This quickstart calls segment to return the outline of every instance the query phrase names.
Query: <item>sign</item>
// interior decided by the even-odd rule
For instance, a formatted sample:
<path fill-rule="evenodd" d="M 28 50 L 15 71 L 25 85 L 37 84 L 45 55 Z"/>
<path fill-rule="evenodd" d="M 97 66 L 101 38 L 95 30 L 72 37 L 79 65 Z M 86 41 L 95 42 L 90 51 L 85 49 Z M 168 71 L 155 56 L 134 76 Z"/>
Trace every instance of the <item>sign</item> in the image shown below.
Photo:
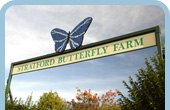
<path fill-rule="evenodd" d="M 106 40 L 102 42 L 98 42 L 93 44 L 91 44 L 84 46 L 78 50 L 77 51 L 73 51 L 69 50 L 64 53 L 60 54 L 56 54 L 49 56 L 38 58 L 27 60 L 22 62 L 14 63 L 13 68 L 12 75 L 38 70 L 65 65 L 78 62 L 94 59 L 107 56 L 118 54 L 126 52 L 132 51 L 149 47 L 155 46 L 157 45 L 156 40 L 156 33 L 154 32 L 150 32 L 148 33 L 137 35 L 126 35 L 126 37 L 119 37 L 122 39 L 118 39 L 118 37 L 110 39 L 111 40 Z"/>
<path fill-rule="evenodd" d="M 17 75 L 17 74 L 29 72 L 39 70 L 55 67 L 69 64 L 84 61 L 107 56 L 112 55 L 123 53 L 150 47 L 155 46 L 157 46 L 158 52 L 161 57 L 162 57 L 162 49 L 161 44 L 162 46 L 161 39 L 161 31 L 159 26 L 158 26 L 147 29 L 128 34 L 116 37 L 102 41 L 90 44 L 83 46 L 81 46 L 78 50 L 74 51 L 71 49 L 64 51 L 66 52 L 60 53 L 54 53 L 34 58 L 17 62 L 11 63 L 11 66 L 8 79 L 7 81 L 6 94 L 10 93 L 10 88 L 11 80 L 13 75 Z M 12 99 L 12 95 L 10 94 L 10 99 Z"/>

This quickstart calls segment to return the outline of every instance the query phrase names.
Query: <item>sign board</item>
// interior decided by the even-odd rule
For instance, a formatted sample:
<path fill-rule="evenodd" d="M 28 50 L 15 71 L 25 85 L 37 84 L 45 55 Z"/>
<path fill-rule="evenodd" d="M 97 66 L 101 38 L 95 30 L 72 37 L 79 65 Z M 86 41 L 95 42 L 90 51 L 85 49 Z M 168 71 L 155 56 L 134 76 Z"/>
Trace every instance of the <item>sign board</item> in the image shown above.
<path fill-rule="evenodd" d="M 156 46 L 158 43 L 157 39 L 158 39 L 156 34 L 160 34 L 158 33 L 156 33 L 155 29 L 157 29 L 159 27 L 155 28 L 156 27 L 144 30 L 129 34 L 117 37 L 112 38 L 107 40 L 91 44 L 83 46 L 78 50 L 74 51 L 70 50 L 68 50 L 61 54 L 57 53 L 55 53 L 27 60 L 19 62 L 13 63 L 13 66 L 12 75 L 28 72 L 55 67 L 69 64 L 84 61 L 94 59 L 107 56 L 118 54 L 131 51 L 137 50 L 149 47 Z"/>
<path fill-rule="evenodd" d="M 161 38 L 161 33 L 160 28 L 161 27 L 158 26 L 139 31 L 124 35 L 116 37 L 102 41 L 90 44 L 83 46 L 81 46 L 78 50 L 74 51 L 70 49 L 62 53 L 54 53 L 34 58 L 17 62 L 12 63 L 11 66 L 9 76 L 7 82 L 6 93 L 8 94 L 10 91 L 10 87 L 12 76 L 15 75 L 28 72 L 45 69 L 60 66 L 79 62 L 108 56 L 132 51 L 150 47 L 155 46 L 157 46 L 158 52 L 161 57 L 162 57 Z M 12 100 L 12 96 L 10 93 L 10 97 Z"/>

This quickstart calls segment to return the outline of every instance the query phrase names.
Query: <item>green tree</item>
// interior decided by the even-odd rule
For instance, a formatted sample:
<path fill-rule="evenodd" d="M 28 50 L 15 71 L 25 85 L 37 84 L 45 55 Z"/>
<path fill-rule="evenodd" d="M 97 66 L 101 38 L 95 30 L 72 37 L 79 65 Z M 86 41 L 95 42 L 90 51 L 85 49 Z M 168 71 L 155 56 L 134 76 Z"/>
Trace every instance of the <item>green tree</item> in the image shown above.
<path fill-rule="evenodd" d="M 9 97 L 6 93 L 5 98 L 6 98 L 5 105 L 5 110 L 36 110 L 36 105 L 33 103 L 32 98 L 32 94 L 29 96 L 28 96 L 26 101 L 24 102 L 21 98 L 17 99 L 17 97 L 13 98 L 15 99 L 11 101 L 9 98 Z"/>
<path fill-rule="evenodd" d="M 48 93 L 43 93 L 43 94 L 37 102 L 35 104 L 32 100 L 32 94 L 29 96 L 28 96 L 26 101 L 23 101 L 21 98 L 19 99 L 16 97 L 11 101 L 8 95 L 6 95 L 5 108 L 5 110 L 64 110 L 62 109 L 66 110 L 68 109 L 66 105 L 64 105 L 64 103 L 62 99 L 58 96 L 57 92 L 52 93 L 52 91 Z"/>
<path fill-rule="evenodd" d="M 38 103 L 38 110 L 60 110 L 64 109 L 64 103 L 62 98 L 60 98 L 57 92 L 55 92 L 53 93 L 52 91 L 48 93 L 43 93 L 43 94 L 40 98 L 40 99 Z"/>
<path fill-rule="evenodd" d="M 135 82 L 130 75 L 129 80 L 130 85 L 128 85 L 124 80 L 123 82 L 126 87 L 128 90 L 128 97 L 126 97 L 121 93 L 119 93 L 121 97 L 120 102 L 122 104 L 123 108 L 123 110 L 164 110 L 165 108 L 165 59 L 164 59 L 157 54 L 150 58 L 152 62 L 152 65 L 150 64 L 148 59 L 146 57 L 146 62 L 145 62 L 147 67 L 144 69 L 145 68 L 141 68 L 138 72 L 140 73 L 135 75 L 137 79 Z"/>

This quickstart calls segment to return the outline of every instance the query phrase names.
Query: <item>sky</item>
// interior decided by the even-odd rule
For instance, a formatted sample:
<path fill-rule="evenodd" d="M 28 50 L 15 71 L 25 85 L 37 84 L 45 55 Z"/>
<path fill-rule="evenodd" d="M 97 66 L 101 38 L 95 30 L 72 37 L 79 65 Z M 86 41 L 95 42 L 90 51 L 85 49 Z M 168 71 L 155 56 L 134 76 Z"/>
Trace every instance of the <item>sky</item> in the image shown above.
<path fill-rule="evenodd" d="M 50 34 L 52 29 L 57 28 L 63 29 L 67 32 L 73 30 L 76 25 L 81 22 L 84 18 L 92 16 L 93 20 L 89 28 L 84 36 L 84 40 L 82 45 L 84 45 L 104 40 L 126 34 L 145 29 L 159 25 L 161 27 L 162 37 L 162 42 L 165 42 L 165 15 L 163 11 L 160 7 L 151 5 L 146 6 L 144 5 L 132 5 L 134 6 L 126 5 L 122 6 L 116 5 L 104 6 L 106 5 L 81 5 L 83 6 L 75 5 L 50 5 L 52 6 L 44 5 L 16 5 L 10 7 L 7 11 L 5 17 L 5 81 L 7 80 L 9 73 L 11 63 L 48 54 L 54 53 L 54 43 Z M 41 95 L 45 92 L 55 91 L 64 99 L 70 101 L 75 98 L 77 92 L 75 87 L 79 87 L 82 91 L 86 90 L 91 89 L 93 94 L 98 92 L 99 96 L 105 93 L 111 89 L 114 91 L 116 89 L 120 90 L 126 97 L 128 93 L 127 90 L 122 82 L 124 79 L 127 83 L 130 75 L 135 81 L 135 75 L 141 67 L 145 68 L 145 58 L 149 58 L 149 57 L 154 55 L 155 51 L 157 51 L 157 47 L 152 47 L 150 48 L 144 49 L 125 53 L 106 57 L 58 67 L 37 71 L 16 75 L 13 76 L 11 85 L 11 89 L 13 97 L 17 97 L 25 100 L 32 92 L 33 101 L 37 101 Z M 68 44 L 66 49 L 71 49 Z"/>

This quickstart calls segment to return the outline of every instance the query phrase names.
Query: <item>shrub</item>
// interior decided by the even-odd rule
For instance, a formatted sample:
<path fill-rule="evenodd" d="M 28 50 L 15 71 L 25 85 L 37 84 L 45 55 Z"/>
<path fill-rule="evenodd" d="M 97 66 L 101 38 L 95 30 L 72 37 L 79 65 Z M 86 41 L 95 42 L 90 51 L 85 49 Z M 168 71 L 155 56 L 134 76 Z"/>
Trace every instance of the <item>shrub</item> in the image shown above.
<path fill-rule="evenodd" d="M 93 94 L 92 93 L 90 89 L 87 91 L 86 89 L 83 93 L 79 88 L 76 88 L 78 93 L 77 93 L 76 97 L 78 101 L 79 102 L 75 102 L 75 101 L 73 98 L 71 102 L 66 101 L 68 102 L 65 103 L 67 103 L 71 106 L 72 110 L 82 110 L 80 109 L 87 110 L 109 110 L 107 109 L 112 110 L 119 110 L 121 109 L 120 105 L 116 104 L 117 101 L 114 101 L 117 93 L 118 93 L 118 90 L 115 91 L 117 92 L 112 92 L 112 90 L 108 91 L 105 95 L 104 93 L 100 98 L 97 93 Z"/>
<path fill-rule="evenodd" d="M 128 85 L 124 80 L 123 82 L 126 87 L 128 90 L 129 95 L 126 98 L 121 92 L 120 95 L 121 97 L 120 102 L 123 106 L 123 109 L 126 110 L 164 110 L 165 108 L 165 59 L 162 58 L 157 54 L 150 58 L 153 64 L 153 67 L 149 62 L 147 58 L 146 57 L 146 62 L 145 62 L 147 67 L 145 68 L 146 69 L 142 68 L 139 70 L 139 74 L 136 74 L 137 81 L 134 81 L 130 75 L 129 80 L 130 85 Z"/>
<path fill-rule="evenodd" d="M 48 93 L 43 93 L 43 94 L 40 98 L 39 102 L 38 103 L 38 108 L 37 106 L 38 110 L 63 110 L 64 108 L 64 103 L 62 98 L 60 98 L 57 92 L 55 92 L 53 93 L 52 91 Z"/>
<path fill-rule="evenodd" d="M 6 99 L 5 108 L 7 110 L 63 110 L 64 108 L 64 103 L 62 99 L 58 96 L 57 92 L 55 92 L 53 93 L 52 91 L 48 93 L 45 93 L 42 95 L 37 103 L 33 103 L 32 98 L 32 94 L 29 96 L 28 97 L 26 101 L 24 102 L 21 98 L 19 99 L 18 100 L 15 96 L 14 100 L 10 100 L 8 96 L 9 95 L 6 95 Z"/>
<path fill-rule="evenodd" d="M 27 100 L 26 100 L 24 104 L 24 101 L 20 98 L 21 99 L 17 99 L 17 97 L 13 98 L 15 99 L 11 101 L 11 99 L 10 101 L 8 95 L 4 95 L 6 96 L 5 99 L 6 97 L 5 106 L 5 110 L 35 110 L 36 109 L 36 105 L 32 103 L 34 102 L 32 100 L 32 95 L 28 96 Z"/>

